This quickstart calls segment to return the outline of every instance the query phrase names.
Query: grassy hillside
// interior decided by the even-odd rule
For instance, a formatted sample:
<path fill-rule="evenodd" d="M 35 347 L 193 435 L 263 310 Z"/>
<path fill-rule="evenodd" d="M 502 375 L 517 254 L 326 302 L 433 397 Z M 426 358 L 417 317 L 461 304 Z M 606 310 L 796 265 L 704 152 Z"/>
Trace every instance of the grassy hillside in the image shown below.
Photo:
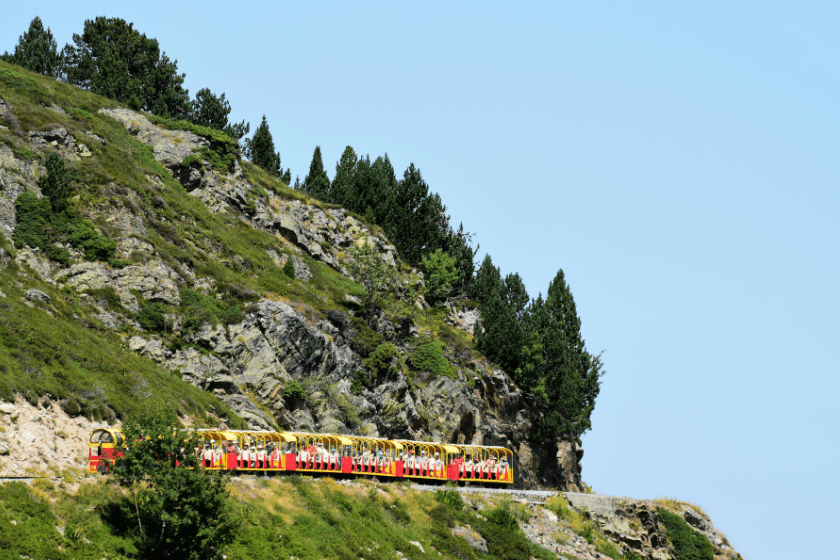
<path fill-rule="evenodd" d="M 262 296 L 287 302 L 309 319 L 322 318 L 328 309 L 354 309 L 347 296 L 360 296 L 360 287 L 335 270 L 293 249 L 288 242 L 268 232 L 256 229 L 231 212 L 215 214 L 182 187 L 152 156 L 151 150 L 112 119 L 96 111 L 118 106 L 116 102 L 0 61 L 0 95 L 11 107 L 16 122 L 0 131 L 0 140 L 21 160 L 42 164 L 45 157 L 30 146 L 28 132 L 63 128 L 88 146 L 93 156 L 66 160 L 75 177 L 75 194 L 71 202 L 81 219 L 89 219 L 102 235 L 113 239 L 123 235 L 103 214 L 104 208 L 138 208 L 147 231 L 130 236 L 153 247 L 155 256 L 177 271 L 186 266 L 198 277 L 212 279 L 218 298 L 186 297 L 181 305 L 158 305 L 158 311 L 214 322 L 233 322 L 241 318 L 249 303 Z M 188 409 L 220 408 L 209 397 L 192 390 L 146 360 L 130 355 L 117 335 L 109 332 L 90 316 L 97 311 L 71 290 L 58 291 L 40 281 L 37 275 L 11 266 L 0 274 L 0 288 L 8 295 L 0 321 L 0 356 L 6 358 L 0 372 L 0 399 L 10 399 L 13 392 L 62 399 L 78 396 L 84 414 L 96 416 L 123 415 L 144 398 L 176 393 Z M 473 356 L 471 337 L 443 323 L 446 311 L 433 309 L 419 314 L 393 298 L 383 304 L 390 316 L 413 315 L 417 325 L 469 357 Z M 244 174 L 254 187 L 251 194 L 269 205 L 271 200 L 300 200 L 325 208 L 331 207 L 302 195 L 259 168 L 243 161 Z M 189 128 L 214 139 L 211 148 L 196 155 L 214 164 L 232 154 L 231 140 L 216 131 L 155 118 L 156 123 L 174 128 Z M 300 282 L 281 273 L 266 250 L 299 255 L 314 274 L 309 282 Z M 361 321 L 353 320 L 359 336 L 355 346 L 364 357 L 385 340 Z M 30 307 L 21 302 L 24 288 L 40 288 L 54 297 L 51 306 Z M 95 298 L 107 309 L 137 319 L 112 294 L 104 293 Z M 113 267 L 144 263 L 149 256 L 135 251 L 123 259 L 110 259 Z M 173 349 L 186 345 L 179 333 L 163 332 L 159 334 Z M 3 244 L 13 256 L 16 250 L 7 239 Z M 89 139 L 88 132 L 105 140 L 103 144 Z"/>
<path fill-rule="evenodd" d="M 232 498 L 237 505 L 242 524 L 235 541 L 226 552 L 227 560 L 293 558 L 300 560 L 329 558 L 344 559 L 391 560 L 398 557 L 414 559 L 430 558 L 491 559 L 552 558 L 556 556 L 528 542 L 517 526 L 515 514 L 528 515 L 506 503 L 501 505 L 487 504 L 482 516 L 467 508 L 459 509 L 460 498 L 442 501 L 435 494 L 414 491 L 406 484 L 376 484 L 359 481 L 347 486 L 332 479 L 313 480 L 301 477 L 241 479 L 231 484 Z M 101 479 L 83 484 L 74 492 L 68 480 L 58 483 L 41 481 L 30 487 L 17 482 L 0 486 L 0 544 L 0 554 L 9 557 L 24 555 L 34 558 L 115 559 L 131 557 L 136 550 L 124 532 L 135 520 L 123 514 L 121 508 L 127 499 L 119 488 Z M 452 527 L 468 527 L 473 534 L 486 540 L 489 555 L 478 554 L 467 541 L 452 534 Z"/>

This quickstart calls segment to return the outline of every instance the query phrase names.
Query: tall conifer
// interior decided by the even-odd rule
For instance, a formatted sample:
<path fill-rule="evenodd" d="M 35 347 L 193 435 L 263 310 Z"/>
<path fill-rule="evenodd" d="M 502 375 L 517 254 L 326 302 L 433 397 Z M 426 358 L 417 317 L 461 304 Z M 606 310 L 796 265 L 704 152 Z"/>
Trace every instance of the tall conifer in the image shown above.
<path fill-rule="evenodd" d="M 34 72 L 53 77 L 59 77 L 63 73 L 64 63 L 64 58 L 57 48 L 56 42 L 49 28 L 45 30 L 41 20 L 37 15 L 31 22 L 27 31 L 19 37 L 19 41 L 15 48 L 14 53 L 10 54 L 6 52 L 0 58 L 6 61 L 23 67 Z"/>
<path fill-rule="evenodd" d="M 358 158 L 353 148 L 348 145 L 345 149 L 336 165 L 335 175 L 331 185 L 329 201 L 347 207 L 353 184 L 354 176 L 358 162 Z"/>
<path fill-rule="evenodd" d="M 263 115 L 261 124 L 256 128 L 253 138 L 246 140 L 245 147 L 245 154 L 252 162 L 265 170 L 274 177 L 281 178 L 283 174 L 280 155 L 275 149 L 273 140 L 265 115 Z"/>
<path fill-rule="evenodd" d="M 326 172 L 324 169 L 320 146 L 316 146 L 313 155 L 309 172 L 304 179 L 303 188 L 309 194 L 321 200 L 329 201 L 330 187 L 330 182 Z"/>

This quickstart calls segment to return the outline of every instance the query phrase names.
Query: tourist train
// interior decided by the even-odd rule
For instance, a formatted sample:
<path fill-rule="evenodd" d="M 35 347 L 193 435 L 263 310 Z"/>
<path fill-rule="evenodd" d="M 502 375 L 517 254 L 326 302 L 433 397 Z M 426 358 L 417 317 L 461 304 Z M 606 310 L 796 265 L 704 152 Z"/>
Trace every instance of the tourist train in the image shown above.
<path fill-rule="evenodd" d="M 195 451 L 205 469 L 235 473 L 315 473 L 419 479 L 435 481 L 466 481 L 490 484 L 513 484 L 512 450 L 497 446 L 467 445 L 340 435 L 282 432 L 203 429 L 197 431 L 202 442 Z M 114 465 L 123 441 L 121 432 L 115 429 L 97 429 L 91 434 L 89 446 L 89 471 L 105 473 Z"/>

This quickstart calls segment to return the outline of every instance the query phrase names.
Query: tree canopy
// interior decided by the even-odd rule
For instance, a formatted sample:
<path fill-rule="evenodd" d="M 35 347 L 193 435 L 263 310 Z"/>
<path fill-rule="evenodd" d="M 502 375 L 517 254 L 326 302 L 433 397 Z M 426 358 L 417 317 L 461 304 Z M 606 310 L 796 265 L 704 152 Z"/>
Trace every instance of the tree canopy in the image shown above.
<path fill-rule="evenodd" d="M 142 557 L 153 558 L 181 558 L 193 560 L 222 559 L 225 547 L 233 541 L 238 525 L 238 520 L 228 500 L 227 481 L 223 475 L 202 468 L 195 450 L 202 443 L 196 432 L 185 430 L 173 412 L 162 408 L 150 408 L 124 420 L 121 430 L 124 438 L 120 447 L 123 456 L 118 459 L 112 473 L 118 484 L 128 489 L 131 497 L 122 505 L 122 515 Z"/>
<path fill-rule="evenodd" d="M 180 119 L 188 117 L 190 109 L 188 92 L 183 86 L 185 74 L 178 74 L 177 61 L 171 60 L 162 52 L 156 39 L 147 37 L 134 29 L 133 24 L 119 18 L 98 17 L 93 20 L 85 20 L 83 34 L 73 34 L 73 45 L 64 46 L 63 54 L 66 60 L 66 77 L 69 83 L 89 89 L 95 93 L 126 103 L 133 108 L 148 111 L 157 115 Z"/>
<path fill-rule="evenodd" d="M 281 163 L 281 158 L 279 152 L 275 152 L 274 142 L 265 115 L 263 115 L 261 124 L 256 129 L 253 137 L 245 141 L 245 155 L 256 165 L 264 169 L 271 175 L 282 180 L 286 174 L 291 175 L 289 170 L 284 174 Z"/>
<path fill-rule="evenodd" d="M 227 118 L 231 111 L 230 103 L 225 98 L 224 91 L 220 96 L 216 96 L 207 88 L 203 88 L 197 92 L 195 99 L 191 102 L 189 119 L 194 124 L 208 127 L 223 131 L 232 138 L 239 140 L 250 131 L 250 123 L 246 124 L 244 120 L 240 123 L 230 123 Z"/>
<path fill-rule="evenodd" d="M 311 195 L 323 200 L 329 200 L 330 182 L 326 172 L 324 168 L 320 146 L 316 146 L 314 151 L 312 160 L 309 171 L 304 180 L 303 189 Z"/>
<path fill-rule="evenodd" d="M 5 52 L 0 59 L 23 67 L 34 72 L 53 77 L 59 77 L 63 74 L 64 66 L 64 57 L 57 49 L 57 45 L 50 28 L 45 29 L 41 20 L 37 15 L 31 22 L 27 31 L 19 37 L 19 41 L 12 54 Z"/>

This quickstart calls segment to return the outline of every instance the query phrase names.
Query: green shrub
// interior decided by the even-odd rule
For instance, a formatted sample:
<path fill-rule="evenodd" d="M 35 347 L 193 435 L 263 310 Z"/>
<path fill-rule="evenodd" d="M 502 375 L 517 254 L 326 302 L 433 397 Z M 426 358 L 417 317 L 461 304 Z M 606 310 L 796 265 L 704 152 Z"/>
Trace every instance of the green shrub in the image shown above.
<path fill-rule="evenodd" d="M 163 305 L 159 302 L 157 303 L 147 304 L 142 307 L 137 318 L 141 326 L 146 330 L 154 332 L 164 332 L 166 324 Z"/>
<path fill-rule="evenodd" d="M 680 516 L 665 510 L 657 510 L 657 519 L 665 528 L 667 536 L 673 545 L 677 555 L 675 560 L 714 560 L 714 550 L 711 544 L 705 536 L 693 530 Z"/>
<path fill-rule="evenodd" d="M 51 206 L 48 199 L 40 199 L 33 193 L 26 192 L 19 195 L 15 202 L 15 207 L 17 224 L 12 237 L 16 247 L 20 248 L 26 245 L 33 248 L 40 248 L 46 251 L 49 241 L 47 224 L 51 213 Z"/>
<path fill-rule="evenodd" d="M 445 252 L 439 249 L 433 253 L 424 256 L 421 263 L 421 267 L 425 274 L 426 290 L 426 294 L 430 301 L 434 302 L 446 299 L 452 291 L 452 289 L 458 279 L 458 272 L 455 265 L 455 259 Z"/>
<path fill-rule="evenodd" d="M 421 371 L 427 371 L 437 375 L 454 376 L 455 371 L 443 355 L 443 345 L 440 341 L 429 338 L 424 342 L 415 347 L 410 356 L 409 361 L 414 369 Z"/>
<path fill-rule="evenodd" d="M 404 374 L 407 368 L 401 355 L 394 345 L 386 342 L 378 346 L 370 356 L 362 361 L 362 365 L 371 371 L 374 379 L 381 377 L 396 376 L 402 373 Z"/>
<path fill-rule="evenodd" d="M 583 525 L 583 527 L 575 532 L 585 539 L 589 544 L 593 544 L 595 541 L 595 528 L 593 522 L 588 522 Z"/>
<path fill-rule="evenodd" d="M 291 255 L 289 256 L 284 265 L 282 269 L 283 273 L 288 277 L 292 279 L 296 278 L 296 275 Z"/>
<path fill-rule="evenodd" d="M 286 385 L 284 389 L 283 397 L 289 400 L 296 399 L 305 400 L 306 393 L 302 386 L 295 380 L 290 380 Z"/>
<path fill-rule="evenodd" d="M 519 532 L 519 525 L 516 518 L 507 507 L 497 507 L 486 513 L 485 516 L 489 521 L 499 526 L 508 531 L 515 532 Z"/>
<path fill-rule="evenodd" d="M 87 260 L 95 260 L 108 261 L 113 258 L 116 248 L 116 244 L 113 240 L 99 235 L 91 223 L 85 220 L 75 225 L 69 234 L 67 239 L 70 244 L 83 251 Z"/>
<path fill-rule="evenodd" d="M 39 178 L 39 186 L 43 195 L 49 199 L 53 210 L 60 211 L 65 208 L 72 193 L 72 187 L 73 179 L 70 173 L 66 168 L 62 157 L 56 152 L 50 152 L 45 162 L 45 167 L 49 173 Z"/>
<path fill-rule="evenodd" d="M 460 493 L 455 490 L 445 490 L 439 490 L 435 492 L 435 499 L 440 503 L 457 511 L 463 511 L 465 505 Z"/>

